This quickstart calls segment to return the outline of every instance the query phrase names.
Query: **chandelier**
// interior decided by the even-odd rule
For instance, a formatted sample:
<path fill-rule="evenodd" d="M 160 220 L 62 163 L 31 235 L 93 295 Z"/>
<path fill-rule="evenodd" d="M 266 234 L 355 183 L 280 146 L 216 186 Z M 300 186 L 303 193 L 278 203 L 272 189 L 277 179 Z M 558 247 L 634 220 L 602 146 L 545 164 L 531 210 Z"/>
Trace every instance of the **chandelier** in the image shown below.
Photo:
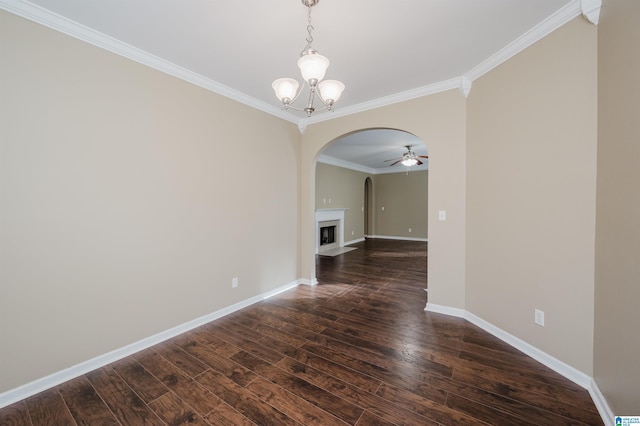
<path fill-rule="evenodd" d="M 292 78 L 279 78 L 272 83 L 276 96 L 283 104 L 285 110 L 290 108 L 299 111 L 304 111 L 308 118 L 314 111 L 332 110 L 334 104 L 340 97 L 346 86 L 341 82 L 336 80 L 323 80 L 330 63 L 328 58 L 321 55 L 310 46 L 313 41 L 312 33 L 311 14 L 312 7 L 317 4 L 320 0 L 300 0 L 308 9 L 307 44 L 301 53 L 297 63 L 304 81 L 302 88 L 298 81 Z M 291 106 L 299 97 L 303 91 L 305 82 L 309 89 L 309 94 L 306 106 L 302 108 Z M 317 110 L 314 105 L 316 96 L 325 107 Z"/>

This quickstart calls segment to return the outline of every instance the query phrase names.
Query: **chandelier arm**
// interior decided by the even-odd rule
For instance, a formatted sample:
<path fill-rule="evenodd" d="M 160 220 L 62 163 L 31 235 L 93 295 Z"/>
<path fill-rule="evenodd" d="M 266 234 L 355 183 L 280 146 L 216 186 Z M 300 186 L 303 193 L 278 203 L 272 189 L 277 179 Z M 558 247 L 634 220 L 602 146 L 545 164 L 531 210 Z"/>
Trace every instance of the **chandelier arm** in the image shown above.
<path fill-rule="evenodd" d="M 303 79 L 303 84 L 299 87 L 297 92 L 295 96 L 291 99 L 289 101 L 286 105 L 285 103 L 285 109 L 291 108 L 292 109 L 299 111 L 303 111 L 302 109 L 296 108 L 291 105 L 295 102 L 296 102 L 304 90 L 304 88 L 306 83 Z"/>
<path fill-rule="evenodd" d="M 333 105 L 333 103 L 330 103 L 324 100 L 319 90 L 317 93 L 318 97 L 322 103 L 323 104 L 324 104 L 326 108 L 321 109 L 323 110 L 317 110 L 320 111 L 327 110 L 331 110 Z"/>

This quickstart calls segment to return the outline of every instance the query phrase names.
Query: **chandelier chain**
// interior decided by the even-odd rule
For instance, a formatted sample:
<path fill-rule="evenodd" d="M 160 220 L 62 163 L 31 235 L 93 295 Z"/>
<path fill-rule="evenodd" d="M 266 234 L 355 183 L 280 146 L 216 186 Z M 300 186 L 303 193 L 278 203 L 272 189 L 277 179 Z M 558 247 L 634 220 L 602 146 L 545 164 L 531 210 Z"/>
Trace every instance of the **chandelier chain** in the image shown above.
<path fill-rule="evenodd" d="M 312 7 L 308 5 L 308 22 L 307 29 L 308 35 L 306 39 L 307 43 L 306 48 L 305 46 L 305 51 L 307 51 L 311 49 L 311 45 L 313 41 L 312 32 L 314 28 L 312 24 L 312 19 L 311 15 Z"/>

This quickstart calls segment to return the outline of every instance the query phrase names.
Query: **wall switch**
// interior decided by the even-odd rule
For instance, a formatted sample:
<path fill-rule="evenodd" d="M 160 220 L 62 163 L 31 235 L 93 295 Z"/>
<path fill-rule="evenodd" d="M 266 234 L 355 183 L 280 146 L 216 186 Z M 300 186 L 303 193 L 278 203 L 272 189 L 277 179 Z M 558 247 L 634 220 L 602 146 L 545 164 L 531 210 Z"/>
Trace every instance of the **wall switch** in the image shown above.
<path fill-rule="evenodd" d="M 438 213 L 438 220 L 441 221 L 446 221 L 446 210 L 439 210 Z"/>
<path fill-rule="evenodd" d="M 537 309 L 535 309 L 534 316 L 534 320 L 537 325 L 544 326 L 544 311 Z"/>
<path fill-rule="evenodd" d="M 326 204 L 326 198 L 323 198 L 323 204 Z"/>
<path fill-rule="evenodd" d="M 382 206 L 381 209 L 383 212 L 385 210 L 384 206 Z"/>
<path fill-rule="evenodd" d="M 353 229 L 351 235 L 353 236 L 354 235 L 354 231 Z"/>
<path fill-rule="evenodd" d="M 238 278 L 236 277 L 235 276 L 232 280 L 232 288 L 237 288 L 238 286 Z"/>
<path fill-rule="evenodd" d="M 412 232 L 412 228 L 408 228 L 408 232 L 411 233 Z"/>

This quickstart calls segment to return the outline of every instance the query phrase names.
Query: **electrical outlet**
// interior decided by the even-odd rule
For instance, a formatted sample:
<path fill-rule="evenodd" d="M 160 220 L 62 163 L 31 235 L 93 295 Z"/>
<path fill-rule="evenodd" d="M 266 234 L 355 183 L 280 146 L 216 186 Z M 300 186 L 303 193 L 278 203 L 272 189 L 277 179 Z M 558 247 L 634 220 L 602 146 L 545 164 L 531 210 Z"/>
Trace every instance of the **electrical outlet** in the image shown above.
<path fill-rule="evenodd" d="M 534 321 L 537 325 L 544 326 L 544 311 L 537 309 L 535 309 L 534 314 Z"/>
<path fill-rule="evenodd" d="M 235 276 L 232 280 L 232 288 L 237 288 L 238 286 L 238 278 L 236 277 Z"/>

